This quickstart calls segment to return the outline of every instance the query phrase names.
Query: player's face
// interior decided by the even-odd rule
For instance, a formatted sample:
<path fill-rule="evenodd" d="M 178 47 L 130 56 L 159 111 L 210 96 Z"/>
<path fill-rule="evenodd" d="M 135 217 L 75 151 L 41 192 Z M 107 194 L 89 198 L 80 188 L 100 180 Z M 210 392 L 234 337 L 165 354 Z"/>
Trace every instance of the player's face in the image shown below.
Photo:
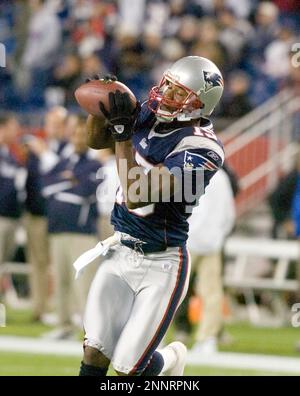
<path fill-rule="evenodd" d="M 149 93 L 148 108 L 155 113 L 158 120 L 162 122 L 171 122 L 176 118 L 178 114 L 184 111 L 191 112 L 202 107 L 202 105 L 196 93 L 186 87 L 178 82 L 171 76 L 165 75 L 158 86 L 154 86 Z"/>
<path fill-rule="evenodd" d="M 188 93 L 184 88 L 180 87 L 169 81 L 166 81 L 166 85 L 163 96 L 163 103 L 165 103 L 161 105 L 161 110 L 165 110 L 170 112 L 175 111 L 178 109 L 178 104 L 179 104 L 183 103 L 186 99 L 188 95 Z"/>

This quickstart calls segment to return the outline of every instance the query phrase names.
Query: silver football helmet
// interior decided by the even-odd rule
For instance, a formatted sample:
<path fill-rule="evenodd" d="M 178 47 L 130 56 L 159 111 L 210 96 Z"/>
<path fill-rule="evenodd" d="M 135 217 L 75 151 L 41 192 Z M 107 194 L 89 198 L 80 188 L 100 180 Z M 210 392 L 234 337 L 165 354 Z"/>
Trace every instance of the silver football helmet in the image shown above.
<path fill-rule="evenodd" d="M 173 64 L 169 69 L 164 72 L 163 77 L 159 85 L 152 88 L 149 94 L 148 107 L 155 113 L 159 121 L 169 122 L 177 118 L 178 121 L 186 121 L 210 115 L 222 96 L 224 84 L 222 74 L 215 64 L 209 60 L 205 58 L 197 56 L 188 56 L 180 59 Z M 164 97 L 169 82 L 185 90 L 187 94 L 183 102 L 180 102 Z"/>

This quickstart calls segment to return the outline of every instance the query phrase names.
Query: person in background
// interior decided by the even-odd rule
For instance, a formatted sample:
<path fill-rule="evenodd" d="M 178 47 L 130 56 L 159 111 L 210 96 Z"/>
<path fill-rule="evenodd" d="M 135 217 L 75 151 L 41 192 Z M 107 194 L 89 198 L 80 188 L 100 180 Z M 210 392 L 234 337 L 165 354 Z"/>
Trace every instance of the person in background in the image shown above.
<path fill-rule="evenodd" d="M 38 107 L 44 104 L 44 90 L 51 80 L 52 70 L 57 60 L 58 51 L 61 45 L 61 25 L 53 7 L 45 0 L 28 0 L 29 8 L 31 13 L 29 21 L 28 32 L 26 43 L 21 61 L 21 65 L 23 84 L 27 86 L 27 92 L 26 99 L 33 107 Z"/>
<path fill-rule="evenodd" d="M 96 189 L 101 179 L 97 179 L 96 175 L 101 165 L 100 162 L 91 158 L 86 142 L 85 122 L 80 120 L 71 138 L 73 153 L 69 158 L 60 160 L 57 164 L 44 178 L 44 186 L 42 191 L 47 203 L 48 229 L 50 240 L 50 256 L 54 272 L 54 289 L 56 309 L 58 316 L 58 327 L 48 334 L 49 338 L 61 339 L 73 337 L 74 329 L 72 319 L 75 302 L 76 313 L 82 314 L 84 309 L 90 283 L 96 268 L 91 266 L 76 283 L 74 271 L 72 265 L 79 255 L 95 246 L 97 242 L 96 231 L 96 226 L 98 215 L 96 204 Z"/>
<path fill-rule="evenodd" d="M 27 141 L 27 148 L 38 157 L 40 162 L 39 167 L 40 172 L 44 174 L 48 172 L 59 162 L 60 158 L 68 158 L 72 152 L 73 149 L 66 136 L 66 127 L 68 123 L 68 112 L 63 106 L 55 106 L 46 113 L 45 118 L 44 128 L 46 135 L 46 140 L 36 137 L 32 138 Z"/>
<path fill-rule="evenodd" d="M 272 230 L 271 235 L 273 239 L 282 238 L 294 238 L 294 228 L 291 222 L 291 210 L 293 203 L 293 197 L 295 196 L 297 184 L 298 176 L 298 170 L 296 165 L 289 173 L 282 178 L 275 188 L 268 197 L 268 201 L 271 211 L 273 222 Z"/>
<path fill-rule="evenodd" d="M 300 243 L 300 153 L 298 154 L 297 169 L 297 179 L 295 191 L 293 198 L 291 214 L 292 219 L 294 228 L 294 235 L 298 240 Z M 299 260 L 297 267 L 297 276 L 299 287 L 297 295 L 298 299 L 298 303 L 299 302 L 300 292 L 300 262 Z M 300 351 L 300 342 L 296 342 L 296 349 L 299 353 Z"/>
<path fill-rule="evenodd" d="M 219 115 L 225 117 L 232 119 L 236 119 L 241 117 L 245 115 L 250 112 L 253 108 L 248 96 L 249 86 L 250 83 L 248 75 L 244 72 L 240 70 L 238 70 L 230 74 L 228 84 L 227 93 L 222 104 Z"/>
<path fill-rule="evenodd" d="M 199 206 L 189 220 L 190 227 L 188 243 L 192 258 L 192 267 L 194 272 L 196 272 L 196 294 L 202 299 L 203 305 L 203 318 L 201 324 L 196 333 L 196 342 L 192 350 L 201 353 L 214 353 L 217 349 L 217 339 L 222 327 L 222 309 L 223 297 L 222 274 L 222 250 L 225 239 L 233 229 L 235 218 L 235 210 L 234 197 L 229 178 L 222 168 L 211 181 L 204 196 L 200 198 Z"/>
<path fill-rule="evenodd" d="M 25 171 L 18 163 L 10 150 L 10 145 L 15 142 L 19 129 L 19 124 L 16 118 L 12 115 L 1 115 L 0 118 L 0 266 L 7 261 L 12 259 L 16 247 L 15 238 L 15 233 L 21 213 L 25 179 Z M 4 291 L 3 279 L 0 272 L 0 298 Z"/>
<path fill-rule="evenodd" d="M 48 112 L 45 117 L 44 127 L 47 139 L 46 140 L 30 135 L 23 136 L 23 143 L 26 154 L 26 167 L 27 171 L 25 208 L 26 212 L 24 220 L 27 236 L 27 249 L 26 251 L 27 259 L 32 266 L 32 270 L 30 278 L 30 287 L 33 313 L 32 317 L 33 321 L 42 321 L 44 315 L 50 307 L 47 306 L 49 294 L 49 242 L 47 226 L 46 202 L 41 192 L 43 174 L 57 163 L 60 157 L 68 156 L 70 152 L 70 146 L 65 138 L 65 132 L 67 116 L 66 110 L 61 107 L 55 107 Z"/>

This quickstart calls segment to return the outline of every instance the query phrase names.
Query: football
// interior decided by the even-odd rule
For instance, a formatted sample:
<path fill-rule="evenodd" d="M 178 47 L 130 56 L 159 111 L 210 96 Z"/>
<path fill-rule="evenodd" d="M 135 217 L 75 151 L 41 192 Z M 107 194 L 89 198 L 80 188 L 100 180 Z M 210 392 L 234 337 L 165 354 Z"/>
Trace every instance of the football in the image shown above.
<path fill-rule="evenodd" d="M 128 93 L 133 104 L 135 106 L 137 101 L 132 91 L 124 84 L 118 81 L 106 80 L 92 80 L 88 82 L 83 84 L 75 90 L 74 94 L 77 101 L 81 108 L 87 112 L 92 115 L 99 116 L 104 116 L 99 107 L 99 101 L 103 102 L 106 109 L 109 110 L 109 92 L 114 92 L 118 90 L 123 93 L 126 92 Z"/>

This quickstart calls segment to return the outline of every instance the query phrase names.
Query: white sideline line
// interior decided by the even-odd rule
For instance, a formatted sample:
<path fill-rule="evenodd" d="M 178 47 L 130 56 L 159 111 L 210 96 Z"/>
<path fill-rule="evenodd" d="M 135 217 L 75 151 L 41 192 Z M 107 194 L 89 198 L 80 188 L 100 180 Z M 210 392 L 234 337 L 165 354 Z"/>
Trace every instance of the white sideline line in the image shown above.
<path fill-rule="evenodd" d="M 262 371 L 300 374 L 300 358 L 261 355 L 237 353 L 221 352 L 208 356 L 201 355 L 188 351 L 187 364 L 195 366 L 203 366 Z M 8 336 L 0 336 L 0 351 L 13 352 L 20 352 L 34 354 L 43 354 L 80 357 L 82 356 L 82 343 L 77 341 L 52 341 L 43 339 Z"/>
<path fill-rule="evenodd" d="M 228 368 L 273 372 L 292 373 L 300 374 L 300 358 L 264 355 L 238 353 L 220 352 L 210 356 L 201 356 L 190 351 L 187 358 L 187 363 L 191 365 L 204 366 Z"/>
<path fill-rule="evenodd" d="M 34 338 L 19 337 L 9 336 L 0 336 L 0 351 L 15 352 L 21 352 L 35 354 L 47 354 L 51 355 L 72 356 L 81 356 L 83 352 L 82 347 L 82 343 L 77 341 L 65 341 L 67 340 L 56 341 Z"/>

